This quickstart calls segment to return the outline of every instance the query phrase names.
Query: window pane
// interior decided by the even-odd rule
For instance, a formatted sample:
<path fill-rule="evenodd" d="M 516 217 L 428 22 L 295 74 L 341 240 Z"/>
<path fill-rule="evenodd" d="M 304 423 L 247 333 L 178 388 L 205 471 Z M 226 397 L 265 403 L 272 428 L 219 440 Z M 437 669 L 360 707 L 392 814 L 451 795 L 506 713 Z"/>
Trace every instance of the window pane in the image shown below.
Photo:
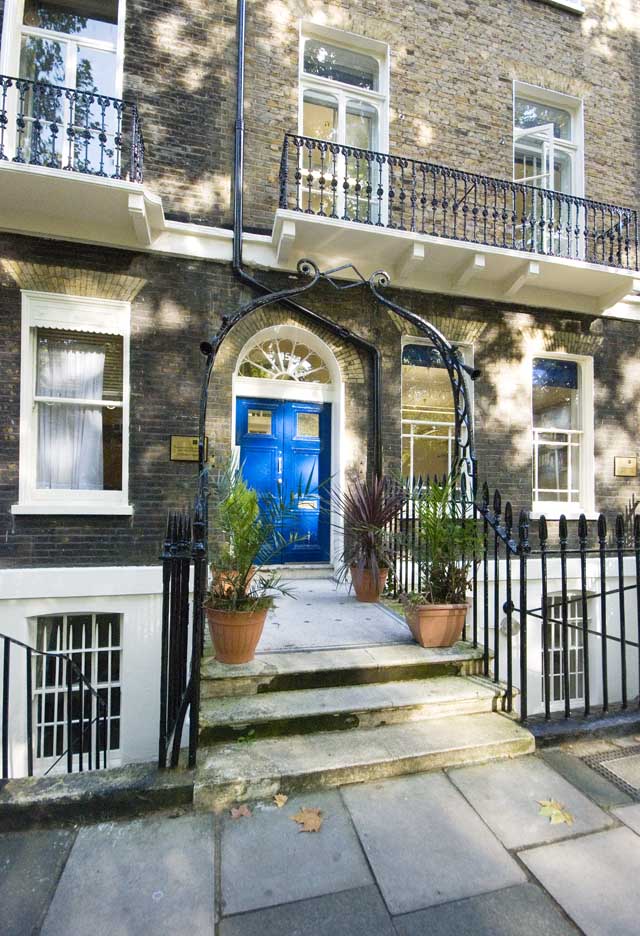
<path fill-rule="evenodd" d="M 450 471 L 450 457 L 454 423 L 454 408 L 450 381 L 441 356 L 435 348 L 425 345 L 411 344 L 403 347 L 402 366 L 402 472 L 405 477 L 444 475 Z"/>
<path fill-rule="evenodd" d="M 270 435 L 272 432 L 272 412 L 265 410 L 256 410 L 250 409 L 248 412 L 248 423 L 247 432 L 250 434 L 261 434 Z"/>
<path fill-rule="evenodd" d="M 320 418 L 318 413 L 297 413 L 296 436 L 306 438 L 319 438 L 319 420 Z"/>
<path fill-rule="evenodd" d="M 71 399 L 76 398 L 121 401 L 123 392 L 123 338 L 119 336 L 109 336 L 89 333 L 69 332 L 53 329 L 38 329 L 37 340 L 37 368 L 36 395 Z"/>
<path fill-rule="evenodd" d="M 536 358 L 533 362 L 532 394 L 533 398 L 533 427 L 564 429 L 580 429 L 579 407 L 578 362 L 552 359 Z"/>
<path fill-rule="evenodd" d="M 526 129 L 541 126 L 547 124 L 554 124 L 554 136 L 559 139 L 572 140 L 572 119 L 571 112 L 554 106 L 542 104 L 529 100 L 518 98 L 515 103 L 514 123 L 517 128 Z"/>
<path fill-rule="evenodd" d="M 365 102 L 349 101 L 346 110 L 346 144 L 357 148 L 368 149 L 377 149 L 377 109 Z"/>
<path fill-rule="evenodd" d="M 308 73 L 370 90 L 378 90 L 378 76 L 379 68 L 377 60 L 371 56 L 354 51 L 334 46 L 321 40 L 309 39 L 305 41 L 304 58 L 304 71 Z"/>
<path fill-rule="evenodd" d="M 25 25 L 98 40 L 115 43 L 117 38 L 117 22 L 118 0 L 59 0 L 52 2 L 43 2 L 43 0 L 25 0 L 23 21 Z"/>
<path fill-rule="evenodd" d="M 61 85 L 65 83 L 65 66 L 66 48 L 59 42 L 36 37 L 22 37 L 19 76 L 27 79 Z"/>
<path fill-rule="evenodd" d="M 328 141 L 335 141 L 337 137 L 338 105 L 334 98 L 310 91 L 306 91 L 304 95 L 303 108 L 303 135 Z"/>

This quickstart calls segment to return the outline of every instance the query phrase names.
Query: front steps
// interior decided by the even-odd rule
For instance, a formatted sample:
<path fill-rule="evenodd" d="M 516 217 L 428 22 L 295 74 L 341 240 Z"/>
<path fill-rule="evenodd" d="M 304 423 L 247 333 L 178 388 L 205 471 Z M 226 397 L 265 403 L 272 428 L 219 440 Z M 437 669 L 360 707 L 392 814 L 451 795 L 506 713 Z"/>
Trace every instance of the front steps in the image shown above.
<path fill-rule="evenodd" d="M 499 712 L 504 697 L 500 688 L 476 675 L 482 662 L 480 652 L 462 643 L 449 650 L 425 650 L 413 644 L 345 650 L 263 654 L 247 666 L 225 667 L 210 658 L 203 663 L 200 745 L 193 800 L 196 808 L 221 810 L 233 803 L 349 783 L 529 753 L 535 748 L 531 733 Z"/>

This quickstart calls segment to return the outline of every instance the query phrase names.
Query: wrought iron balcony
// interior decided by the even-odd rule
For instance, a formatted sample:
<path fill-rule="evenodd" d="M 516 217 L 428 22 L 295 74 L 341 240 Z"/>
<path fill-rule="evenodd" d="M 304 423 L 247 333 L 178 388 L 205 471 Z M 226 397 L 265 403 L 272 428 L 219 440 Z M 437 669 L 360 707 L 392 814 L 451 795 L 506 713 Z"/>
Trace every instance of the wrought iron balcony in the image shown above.
<path fill-rule="evenodd" d="M 135 104 L 105 95 L 19 78 L 0 76 L 0 160 L 64 170 L 117 180 L 143 182 L 144 145 L 138 112 Z"/>
<path fill-rule="evenodd" d="M 280 173 L 280 208 L 318 217 L 515 251 L 579 261 L 630 271 L 639 270 L 638 211 L 541 188 L 462 171 L 427 162 L 357 148 L 288 133 L 284 137 Z"/>

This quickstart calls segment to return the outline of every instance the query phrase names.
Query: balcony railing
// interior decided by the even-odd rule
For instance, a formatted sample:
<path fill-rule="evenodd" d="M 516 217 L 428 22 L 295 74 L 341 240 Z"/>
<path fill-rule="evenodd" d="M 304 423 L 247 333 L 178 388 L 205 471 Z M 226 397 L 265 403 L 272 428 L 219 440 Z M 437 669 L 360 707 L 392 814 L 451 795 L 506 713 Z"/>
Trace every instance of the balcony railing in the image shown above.
<path fill-rule="evenodd" d="M 0 76 L 0 160 L 77 172 L 111 179 L 143 182 L 144 143 L 137 109 L 134 103 L 99 94 L 20 78 Z"/>
<path fill-rule="evenodd" d="M 371 151 L 287 133 L 284 139 L 280 171 L 280 208 L 298 211 L 306 214 L 519 251 L 578 260 L 630 270 L 638 270 L 638 211 L 545 189 L 471 173 L 408 158 Z"/>

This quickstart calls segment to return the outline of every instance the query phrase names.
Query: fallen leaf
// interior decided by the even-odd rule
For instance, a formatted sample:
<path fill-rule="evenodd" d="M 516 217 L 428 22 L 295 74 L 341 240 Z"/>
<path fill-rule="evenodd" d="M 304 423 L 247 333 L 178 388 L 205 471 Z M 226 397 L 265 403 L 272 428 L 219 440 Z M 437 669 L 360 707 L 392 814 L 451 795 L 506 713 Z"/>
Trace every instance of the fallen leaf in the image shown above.
<path fill-rule="evenodd" d="M 540 806 L 539 815 L 548 817 L 551 825 L 565 823 L 569 825 L 573 824 L 574 818 L 570 812 L 565 809 L 564 805 L 554 800 L 546 800 L 542 801 L 538 801 Z"/>
<path fill-rule="evenodd" d="M 243 804 L 238 807 L 232 807 L 230 811 L 231 815 L 233 819 L 238 819 L 242 817 L 250 818 L 252 815 L 250 808 L 245 804 Z"/>
<path fill-rule="evenodd" d="M 298 814 L 288 817 L 297 823 L 302 827 L 298 830 L 301 832 L 319 832 L 323 822 L 321 809 L 314 807 L 303 807 Z"/>
<path fill-rule="evenodd" d="M 276 794 L 273 798 L 275 804 L 278 808 L 282 808 L 286 804 L 288 800 L 288 796 L 284 794 Z"/>

